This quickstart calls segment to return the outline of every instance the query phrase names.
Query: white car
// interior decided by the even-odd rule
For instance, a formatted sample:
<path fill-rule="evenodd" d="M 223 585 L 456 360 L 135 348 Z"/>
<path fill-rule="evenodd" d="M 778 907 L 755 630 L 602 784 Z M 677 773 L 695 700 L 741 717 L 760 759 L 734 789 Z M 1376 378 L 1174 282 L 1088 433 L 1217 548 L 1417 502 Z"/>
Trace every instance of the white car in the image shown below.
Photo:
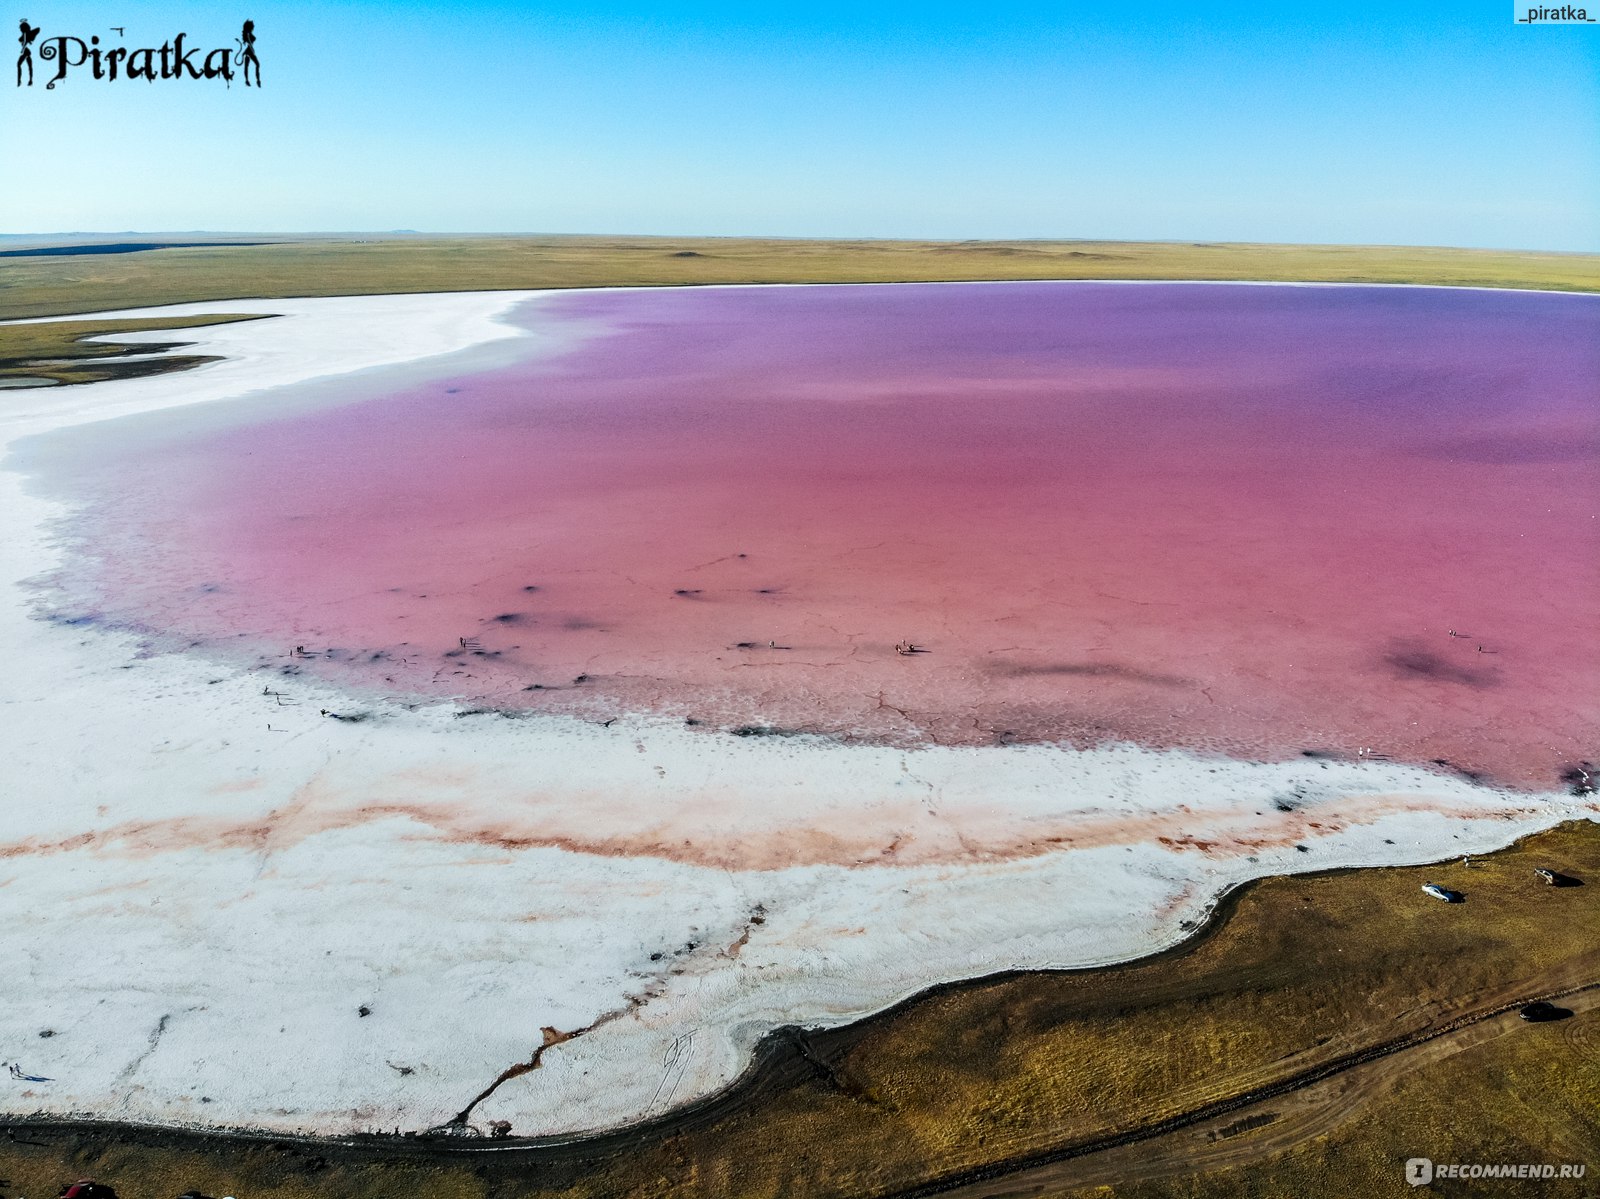
<path fill-rule="evenodd" d="M 1430 882 L 1422 885 L 1421 890 L 1430 896 L 1447 903 L 1457 902 L 1460 898 L 1460 894 Z"/>

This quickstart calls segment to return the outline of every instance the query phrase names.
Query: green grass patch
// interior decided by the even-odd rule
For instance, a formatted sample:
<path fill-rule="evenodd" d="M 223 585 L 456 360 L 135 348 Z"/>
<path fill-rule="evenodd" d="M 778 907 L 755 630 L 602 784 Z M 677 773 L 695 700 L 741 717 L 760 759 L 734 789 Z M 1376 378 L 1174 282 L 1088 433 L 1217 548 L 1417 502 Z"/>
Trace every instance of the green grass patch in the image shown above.
<path fill-rule="evenodd" d="M 259 319 L 266 314 L 209 314 L 196 316 L 89 320 L 0 325 L 0 379 L 42 379 L 54 384 L 84 383 L 180 370 L 218 359 L 214 356 L 173 356 L 145 362 L 122 362 L 123 357 L 166 354 L 192 343 L 181 341 L 158 342 L 129 345 L 95 340 L 110 334 L 169 329 L 187 329 Z"/>

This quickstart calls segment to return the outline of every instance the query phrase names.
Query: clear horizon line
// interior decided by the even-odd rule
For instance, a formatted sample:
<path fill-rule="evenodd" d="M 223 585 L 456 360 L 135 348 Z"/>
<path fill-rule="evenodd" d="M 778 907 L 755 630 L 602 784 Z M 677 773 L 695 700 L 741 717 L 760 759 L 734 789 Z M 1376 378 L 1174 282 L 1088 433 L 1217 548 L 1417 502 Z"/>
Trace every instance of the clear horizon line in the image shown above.
<path fill-rule="evenodd" d="M 683 234 L 620 232 L 563 232 L 544 230 L 424 230 L 392 228 L 388 229 L 304 229 L 288 230 L 242 229 L 66 230 L 39 232 L 0 233 L 0 240 L 33 240 L 162 236 L 309 238 L 355 237 L 400 239 L 423 238 L 623 238 L 665 241 L 780 241 L 834 243 L 867 242 L 961 244 L 1004 244 L 1019 243 L 1226 246 L 1259 246 L 1263 247 L 1446 250 L 1470 253 L 1503 253 L 1600 257 L 1600 249 L 1542 249 L 1513 246 L 1474 246 L 1432 243 L 1345 241 L 1261 241 L 1230 239 L 1198 239 L 1182 237 L 1118 237 L 1062 235 L 1033 235 L 1010 237 L 920 237 L 904 235 L 831 235 L 733 233 L 717 234 Z"/>

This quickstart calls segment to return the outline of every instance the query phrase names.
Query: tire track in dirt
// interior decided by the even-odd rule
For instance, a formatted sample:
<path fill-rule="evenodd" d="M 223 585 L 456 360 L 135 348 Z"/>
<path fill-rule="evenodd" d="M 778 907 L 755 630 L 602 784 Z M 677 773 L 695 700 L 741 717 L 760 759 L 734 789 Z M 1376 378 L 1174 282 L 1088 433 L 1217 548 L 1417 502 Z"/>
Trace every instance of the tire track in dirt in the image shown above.
<path fill-rule="evenodd" d="M 875 1199 L 916 1199 L 936 1195 L 958 1195 L 966 1199 L 1004 1199 L 1042 1193 L 1045 1188 L 1131 1181 L 1243 1163 L 1290 1146 L 1332 1127 L 1352 1108 L 1386 1087 L 1404 1069 L 1441 1060 L 1505 1032 L 1489 1023 L 1535 1001 L 1566 1000 L 1576 1013 L 1600 1009 L 1600 980 L 1526 995 L 1456 1018 L 1437 1027 L 1359 1050 L 1273 1082 L 1122 1133 L 1079 1141 L 948 1174 L 914 1187 L 878 1193 Z M 1106 1160 L 1104 1170 L 1063 1168 L 1089 1158 L 1162 1139 L 1231 1116 L 1239 1117 L 1226 1127 L 1242 1132 L 1282 1121 L 1282 1128 L 1231 1147 L 1225 1145 L 1213 1154 L 1191 1141 L 1170 1157 Z M 1238 1128 L 1252 1120 L 1249 1110 L 1279 1099 L 1301 1096 L 1324 1083 L 1334 1092 L 1329 1102 L 1285 1119 L 1275 1112 L 1273 1120 Z"/>

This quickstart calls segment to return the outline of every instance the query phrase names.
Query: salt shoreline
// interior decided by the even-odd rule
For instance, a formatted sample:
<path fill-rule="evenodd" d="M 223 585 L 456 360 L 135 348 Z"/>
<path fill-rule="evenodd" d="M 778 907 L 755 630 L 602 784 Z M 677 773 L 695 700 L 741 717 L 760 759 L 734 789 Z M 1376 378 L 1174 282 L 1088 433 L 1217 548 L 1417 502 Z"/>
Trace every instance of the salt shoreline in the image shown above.
<path fill-rule="evenodd" d="M 1004 970 L 1100 965 L 1157 952 L 1184 939 L 1225 890 L 1265 873 L 1425 861 L 1490 849 L 1563 820 L 1595 817 L 1596 805 L 1556 793 L 1511 794 L 1389 762 L 1248 763 L 1135 748 L 910 749 L 711 737 L 652 720 L 462 720 L 454 706 L 384 707 L 355 727 L 317 716 L 341 697 L 314 682 L 275 678 L 264 696 L 261 678 L 174 655 L 142 657 L 134 639 L 35 620 L 22 581 L 50 571 L 60 551 L 47 531 L 55 511 L 8 469 L 0 482 L 12 526 L 0 552 L 0 644 L 15 666 L 4 687 L 21 795 L 0 816 L 0 885 L 20 913 L 0 942 L 21 968 L 1 983 L 4 1056 L 51 1083 L 12 1084 L 5 1111 L 94 1112 L 107 1119 L 320 1132 L 437 1125 L 540 1043 L 540 1027 L 593 1028 L 479 1106 L 474 1120 L 509 1119 L 520 1136 L 569 1134 L 625 1124 L 720 1089 L 738 1075 L 760 1035 L 782 1023 L 839 1024 L 890 1006 L 941 981 Z M 498 318 L 533 292 L 187 304 L 92 316 L 276 311 L 280 318 L 198 329 L 190 352 L 220 352 L 226 360 L 170 376 L 0 395 L 7 442 L 49 429 L 493 346 L 512 332 Z M 173 338 L 164 330 L 115 338 L 132 343 Z"/>

